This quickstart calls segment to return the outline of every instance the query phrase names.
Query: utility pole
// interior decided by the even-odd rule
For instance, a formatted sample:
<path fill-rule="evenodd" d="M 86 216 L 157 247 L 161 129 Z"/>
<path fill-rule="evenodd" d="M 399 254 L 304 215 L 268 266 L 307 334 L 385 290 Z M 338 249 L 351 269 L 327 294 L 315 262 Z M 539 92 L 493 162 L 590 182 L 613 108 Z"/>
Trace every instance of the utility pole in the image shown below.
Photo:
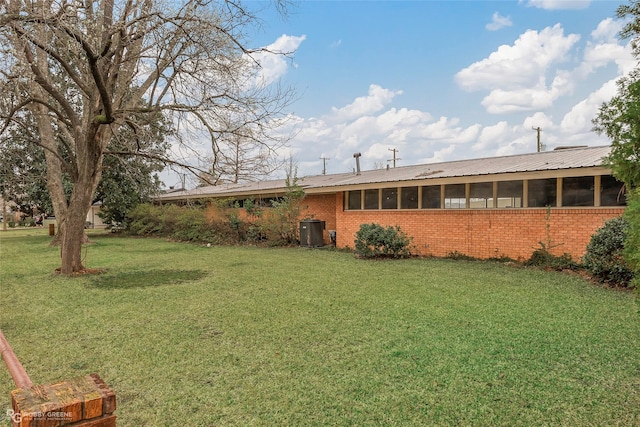
<path fill-rule="evenodd" d="M 399 158 L 397 158 L 396 154 L 400 151 L 394 148 L 392 149 L 388 149 L 388 150 L 393 152 L 393 159 L 391 160 L 387 160 L 393 162 L 393 168 L 396 168 L 396 164 L 397 160 L 402 160 Z"/>
<path fill-rule="evenodd" d="M 537 152 L 541 152 L 542 151 L 541 136 L 541 128 L 539 127 L 536 128 L 532 127 L 533 130 L 537 131 Z"/>
<path fill-rule="evenodd" d="M 326 175 L 326 161 L 329 160 L 330 160 L 330 158 L 322 157 L 319 158 L 322 160 L 323 160 L 323 169 L 322 174 L 325 175 Z"/>

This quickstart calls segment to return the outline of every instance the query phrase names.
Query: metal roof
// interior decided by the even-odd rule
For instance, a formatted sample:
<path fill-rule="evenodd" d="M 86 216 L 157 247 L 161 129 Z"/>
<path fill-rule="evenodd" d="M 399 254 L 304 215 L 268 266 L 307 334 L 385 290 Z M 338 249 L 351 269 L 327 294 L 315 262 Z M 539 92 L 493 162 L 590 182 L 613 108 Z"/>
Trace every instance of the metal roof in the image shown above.
<path fill-rule="evenodd" d="M 350 173 L 311 176 L 300 178 L 298 184 L 306 190 L 380 183 L 474 176 L 583 168 L 602 166 L 603 160 L 610 152 L 610 146 L 570 148 L 545 152 L 434 163 L 375 170 L 362 171 L 360 174 Z M 156 200 L 168 200 L 245 195 L 262 195 L 282 193 L 286 190 L 286 181 L 282 179 L 264 181 L 201 187 L 191 190 L 178 191 L 157 196 Z"/>

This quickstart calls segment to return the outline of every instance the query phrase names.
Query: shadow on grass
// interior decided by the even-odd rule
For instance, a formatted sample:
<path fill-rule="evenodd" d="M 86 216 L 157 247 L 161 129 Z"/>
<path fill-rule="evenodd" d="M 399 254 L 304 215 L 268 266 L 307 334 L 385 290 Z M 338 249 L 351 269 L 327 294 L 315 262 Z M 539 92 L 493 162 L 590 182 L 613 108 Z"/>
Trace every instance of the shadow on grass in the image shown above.
<path fill-rule="evenodd" d="M 126 289 L 152 287 L 181 284 L 186 282 L 195 281 L 205 277 L 210 273 L 200 270 L 152 270 L 148 271 L 139 271 L 123 272 L 112 275 L 105 274 L 105 275 L 93 278 L 87 285 L 87 287 L 103 289 Z"/>

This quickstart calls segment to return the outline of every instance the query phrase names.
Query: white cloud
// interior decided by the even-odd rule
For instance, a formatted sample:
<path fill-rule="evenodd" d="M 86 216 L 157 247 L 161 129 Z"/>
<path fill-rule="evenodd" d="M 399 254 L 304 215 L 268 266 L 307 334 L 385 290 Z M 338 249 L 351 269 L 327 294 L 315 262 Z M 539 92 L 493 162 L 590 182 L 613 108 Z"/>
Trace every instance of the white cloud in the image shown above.
<path fill-rule="evenodd" d="M 577 87 L 599 69 L 615 63 L 621 73 L 626 73 L 636 65 L 629 47 L 619 44 L 616 35 L 621 27 L 620 22 L 607 18 L 600 23 L 582 49 L 582 58 L 578 57 L 580 36 L 573 34 L 565 35 L 560 24 L 539 31 L 529 30 L 524 33 L 511 45 L 503 45 L 487 57 L 458 72 L 455 77 L 456 81 L 461 88 L 470 91 L 489 90 L 481 104 L 487 112 L 493 114 L 503 114 L 550 109 L 559 98 L 573 94 Z M 562 63 L 580 59 L 579 63 L 570 69 L 558 68 Z"/>
<path fill-rule="evenodd" d="M 557 24 L 541 31 L 529 30 L 524 33 L 511 45 L 502 45 L 487 58 L 473 64 L 457 73 L 455 79 L 459 86 L 468 91 L 500 88 L 504 90 L 515 90 L 537 84 L 540 78 L 551 65 L 566 60 L 569 51 L 579 41 L 580 36 L 576 34 L 565 35 L 561 26 Z"/>
<path fill-rule="evenodd" d="M 510 17 L 501 16 L 498 12 L 494 12 L 492 18 L 492 22 L 486 24 L 485 28 L 490 31 L 496 31 L 505 27 L 508 27 L 513 25 L 512 21 L 511 21 Z"/>
<path fill-rule="evenodd" d="M 333 116 L 338 120 L 347 120 L 362 116 L 367 114 L 371 114 L 379 111 L 392 101 L 394 97 L 403 93 L 402 91 L 394 91 L 382 88 L 378 85 L 373 84 L 369 86 L 368 96 L 365 96 L 356 98 L 354 102 L 341 108 L 332 107 Z"/>
<path fill-rule="evenodd" d="M 602 103 L 610 100 L 617 92 L 616 79 L 612 79 L 604 84 L 596 91 L 592 93 L 585 99 L 574 106 L 563 118 L 560 125 L 562 133 L 566 135 L 588 132 L 592 129 L 593 125 L 591 121 L 596 115 Z"/>
<path fill-rule="evenodd" d="M 543 9 L 551 10 L 572 9 L 583 9 L 588 8 L 591 2 L 590 0 L 520 0 L 520 3 L 524 3 L 528 7 L 533 7 Z"/>
<path fill-rule="evenodd" d="M 608 43 L 612 43 L 616 44 L 618 39 L 618 34 L 622 29 L 624 25 L 622 21 L 611 18 L 606 18 L 598 24 L 597 28 L 591 32 L 591 37 L 594 41 Z"/>
<path fill-rule="evenodd" d="M 500 121 L 494 125 L 486 126 L 482 129 L 476 142 L 473 144 L 472 149 L 475 152 L 485 152 L 489 149 L 502 146 L 504 141 L 507 140 L 511 132 L 510 127 L 506 121 Z"/>
<path fill-rule="evenodd" d="M 542 85 L 537 85 L 536 87 L 505 91 L 505 90 L 498 89 L 491 91 L 489 95 L 485 97 L 481 103 L 489 114 L 503 114 L 517 112 L 529 111 L 537 109 L 545 109 L 551 107 L 556 96 L 556 91 L 552 90 L 548 90 Z"/>
<path fill-rule="evenodd" d="M 517 123 L 502 117 L 494 123 L 466 124 L 458 117 L 434 116 L 429 112 L 396 106 L 403 91 L 387 89 L 375 84 L 370 85 L 367 93 L 342 106 L 334 107 L 322 118 L 298 119 L 299 132 L 291 144 L 291 151 L 302 159 L 303 175 L 322 172 L 322 157 L 332 158 L 327 164 L 327 173 L 346 172 L 354 169 L 353 153 L 362 152 L 361 166 L 365 171 L 391 158 L 390 147 L 399 150 L 399 166 L 471 158 L 498 156 L 535 152 L 537 144 L 535 128 L 541 127 L 541 142 L 550 150 L 558 146 L 575 145 L 603 145 L 608 143 L 607 139 L 592 132 L 592 120 L 602 102 L 609 100 L 616 93 L 615 78 L 600 86 L 597 90 L 572 104 L 568 103 L 578 88 L 593 84 L 593 78 L 599 78 L 596 70 L 606 70 L 614 63 L 619 74 L 634 67 L 635 63 L 628 46 L 623 46 L 615 37 L 619 23 L 608 19 L 602 21 L 585 42 L 579 45 L 579 35 L 565 35 L 561 26 L 557 25 L 538 31 L 530 30 L 524 33 L 511 45 L 501 46 L 486 58 L 467 67 L 456 75 L 456 81 L 463 90 L 488 91 L 481 104 L 489 113 L 502 114 L 531 111 L 526 117 L 519 113 Z M 566 69 L 560 68 L 564 63 L 569 65 Z M 556 102 L 563 97 L 563 104 Z"/>
<path fill-rule="evenodd" d="M 283 34 L 273 43 L 265 47 L 266 51 L 262 51 L 251 54 L 251 56 L 260 66 L 255 79 L 258 86 L 266 86 L 276 81 L 286 74 L 290 61 L 286 54 L 293 54 L 307 37 L 305 35 L 299 36 L 291 36 Z"/>
<path fill-rule="evenodd" d="M 542 112 L 537 112 L 530 116 L 525 118 L 522 125 L 525 130 L 533 130 L 539 128 L 546 130 L 550 130 L 554 126 L 552 118 L 548 116 Z"/>

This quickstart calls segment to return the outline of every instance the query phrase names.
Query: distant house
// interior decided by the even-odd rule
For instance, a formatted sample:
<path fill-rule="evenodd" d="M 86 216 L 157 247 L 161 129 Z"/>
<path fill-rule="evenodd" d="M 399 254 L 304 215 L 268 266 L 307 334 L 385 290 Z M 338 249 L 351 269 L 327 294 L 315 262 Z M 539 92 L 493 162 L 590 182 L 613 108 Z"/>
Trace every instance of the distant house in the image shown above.
<path fill-rule="evenodd" d="M 541 243 L 552 244 L 554 254 L 568 253 L 577 260 L 582 256 L 591 236 L 607 220 L 621 215 L 625 207 L 624 185 L 611 176 L 611 171 L 603 166 L 603 159 L 609 152 L 610 146 L 573 148 L 537 153 L 437 163 L 338 174 L 303 177 L 299 182 L 306 194 L 304 217 L 325 221 L 324 241 L 328 243 L 331 230 L 337 247 L 353 247 L 355 235 L 361 224 L 370 223 L 399 226 L 409 235 L 418 254 L 440 256 L 457 253 L 479 258 L 506 257 L 526 260 Z M 285 179 L 257 182 L 203 187 L 164 194 L 156 198 L 157 203 L 181 203 L 189 200 L 231 198 L 241 202 L 250 197 L 268 207 L 270 201 L 283 195 L 286 190 Z"/>
<path fill-rule="evenodd" d="M 102 201 L 98 201 L 93 203 L 87 213 L 86 220 L 86 227 L 94 229 L 97 228 L 105 228 L 106 226 L 102 219 L 99 215 L 102 207 Z"/>

